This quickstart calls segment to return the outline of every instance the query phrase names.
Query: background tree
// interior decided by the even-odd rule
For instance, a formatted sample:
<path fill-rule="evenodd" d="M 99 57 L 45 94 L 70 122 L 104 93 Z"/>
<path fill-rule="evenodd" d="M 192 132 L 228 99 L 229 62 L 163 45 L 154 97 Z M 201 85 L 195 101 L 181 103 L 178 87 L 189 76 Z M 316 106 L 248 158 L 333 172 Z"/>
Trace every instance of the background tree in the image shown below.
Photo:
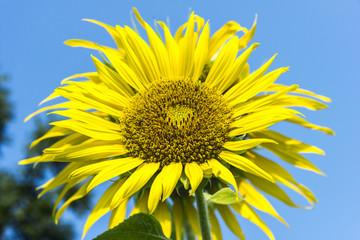
<path fill-rule="evenodd" d="M 7 80 L 7 76 L 5 75 L 0 75 L 0 145 L 6 140 L 5 133 L 5 127 L 6 123 L 10 120 L 12 116 L 11 111 L 10 112 L 11 107 L 10 103 L 8 101 L 8 91 L 3 85 L 6 80 Z M 0 146 L 0 151 L 1 151 L 1 147 Z"/>
<path fill-rule="evenodd" d="M 7 240 L 7 239 L 32 240 L 47 240 L 51 239 L 58 240 L 62 240 L 73 239 L 75 234 L 73 227 L 70 223 L 65 223 L 61 222 L 56 226 L 53 220 L 52 215 L 54 200 L 56 196 L 56 192 L 52 192 L 37 200 L 38 192 L 34 189 L 45 181 L 44 175 L 55 174 L 61 170 L 65 165 L 55 163 L 53 164 L 39 164 L 35 169 L 30 166 L 20 166 L 21 171 L 13 174 L 0 170 L 0 239 Z M 12 118 L 11 106 L 8 99 L 9 93 L 4 84 L 7 79 L 6 75 L 0 75 L 0 150 L 3 143 L 12 140 L 5 134 L 6 125 Z M 53 144 L 56 139 L 49 139 L 41 142 L 33 149 L 24 151 L 24 157 L 29 157 L 41 154 L 43 149 Z M 36 127 L 32 135 L 32 139 L 36 139 L 44 134 L 49 129 L 48 124 L 36 119 Z M 85 198 L 75 202 L 71 208 L 78 214 L 84 213 L 89 207 L 89 198 Z M 2 161 L 6 160 L 0 155 Z M 25 149 L 29 149 L 27 145 Z"/>

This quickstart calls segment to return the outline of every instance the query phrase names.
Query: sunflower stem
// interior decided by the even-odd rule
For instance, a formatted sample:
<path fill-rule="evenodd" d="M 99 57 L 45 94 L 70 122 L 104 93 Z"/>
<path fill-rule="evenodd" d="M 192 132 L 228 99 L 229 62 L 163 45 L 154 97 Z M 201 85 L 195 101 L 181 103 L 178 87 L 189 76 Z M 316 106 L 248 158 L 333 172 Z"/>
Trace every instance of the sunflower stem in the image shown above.
<path fill-rule="evenodd" d="M 208 181 L 207 179 L 204 179 L 195 192 L 196 204 L 197 204 L 200 227 L 202 235 L 202 239 L 205 240 L 211 240 L 210 224 L 209 221 L 207 205 L 204 196 L 203 191 Z"/>

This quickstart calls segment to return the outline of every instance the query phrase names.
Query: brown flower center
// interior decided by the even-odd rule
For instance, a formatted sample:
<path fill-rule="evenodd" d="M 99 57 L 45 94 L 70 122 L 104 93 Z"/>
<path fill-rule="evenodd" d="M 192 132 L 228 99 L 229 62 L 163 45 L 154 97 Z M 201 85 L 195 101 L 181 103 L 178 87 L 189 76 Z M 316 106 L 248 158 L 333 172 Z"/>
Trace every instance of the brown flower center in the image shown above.
<path fill-rule="evenodd" d="M 164 165 L 174 162 L 179 162 L 186 163 L 194 161 L 199 163 L 203 163 L 212 158 L 216 158 L 221 151 L 223 145 L 227 140 L 232 113 L 231 109 L 219 93 L 209 88 L 204 84 L 188 80 L 163 80 L 152 85 L 145 91 L 140 93 L 133 97 L 128 108 L 124 112 L 124 117 L 119 121 L 122 128 L 121 132 L 125 139 L 125 143 L 130 153 L 130 156 L 144 159 L 148 162 L 159 162 Z"/>

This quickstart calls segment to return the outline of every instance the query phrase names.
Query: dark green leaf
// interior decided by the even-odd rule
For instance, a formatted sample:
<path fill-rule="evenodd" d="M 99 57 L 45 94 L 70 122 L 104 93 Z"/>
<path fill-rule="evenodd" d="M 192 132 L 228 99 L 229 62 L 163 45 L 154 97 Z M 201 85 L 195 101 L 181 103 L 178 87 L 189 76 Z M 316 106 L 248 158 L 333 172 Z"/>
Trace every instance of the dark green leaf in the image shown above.
<path fill-rule="evenodd" d="M 153 216 L 145 213 L 140 213 L 132 216 L 117 226 L 103 233 L 94 239 L 97 240 L 170 240 L 164 236 L 161 226 L 157 219 Z"/>

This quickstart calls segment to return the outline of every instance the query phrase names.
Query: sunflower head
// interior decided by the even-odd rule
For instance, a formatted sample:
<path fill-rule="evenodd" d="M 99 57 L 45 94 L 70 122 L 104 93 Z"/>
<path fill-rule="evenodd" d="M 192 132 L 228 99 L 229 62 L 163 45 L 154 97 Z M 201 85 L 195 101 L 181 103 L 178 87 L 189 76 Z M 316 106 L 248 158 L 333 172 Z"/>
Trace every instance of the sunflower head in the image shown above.
<path fill-rule="evenodd" d="M 327 106 L 317 100 L 330 101 L 329 99 L 303 89 L 298 89 L 298 85 L 287 86 L 274 83 L 288 68 L 267 71 L 276 56 L 271 57 L 264 65 L 251 73 L 247 60 L 259 44 L 255 43 L 246 49 L 248 43 L 254 35 L 256 23 L 248 30 L 232 20 L 210 36 L 209 23 L 192 12 L 187 22 L 172 35 L 167 25 L 162 22 L 158 22 L 163 31 L 163 36 L 155 32 L 134 9 L 135 15 L 147 34 L 147 41 L 129 27 L 113 27 L 94 20 L 87 20 L 103 27 L 111 34 L 117 47 L 113 48 L 82 40 L 69 40 L 65 43 L 71 46 L 91 48 L 102 52 L 105 57 L 102 62 L 93 56 L 96 72 L 77 74 L 63 80 L 62 85 L 41 103 L 60 97 L 66 101 L 50 106 L 44 107 L 27 118 L 46 110 L 61 109 L 51 113 L 68 118 L 51 123 L 52 127 L 44 136 L 33 142 L 32 146 L 47 138 L 62 137 L 59 141 L 44 150 L 42 155 L 24 160 L 20 164 L 48 162 L 68 162 L 67 166 L 54 178 L 40 187 L 40 196 L 53 189 L 62 186 L 62 191 L 56 201 L 54 209 L 56 222 L 70 203 L 87 195 L 92 189 L 105 182 L 112 183 L 96 204 L 85 225 L 84 234 L 94 222 L 107 212 L 111 211 L 109 227 L 115 226 L 124 220 L 128 201 L 135 197 L 136 203 L 132 213 L 149 212 L 158 218 L 168 238 L 172 231 L 176 231 L 176 239 L 180 239 L 184 221 L 188 221 L 195 233 L 199 233 L 199 223 L 194 220 L 195 209 L 192 195 L 204 179 L 212 182 L 203 189 L 210 196 L 219 191 L 233 192 L 234 201 L 229 206 L 215 201 L 209 208 L 214 239 L 221 239 L 221 231 L 215 215 L 217 210 L 232 232 L 241 239 L 245 238 L 235 218 L 234 211 L 256 224 L 273 240 L 272 233 L 256 213 L 254 209 L 266 212 L 286 224 L 262 194 L 264 192 L 292 207 L 298 207 L 277 184 L 281 183 L 303 196 L 311 205 L 317 200 L 308 188 L 299 183 L 279 164 L 259 154 L 256 150 L 260 147 L 270 151 L 291 165 L 319 173 L 323 173 L 302 155 L 302 153 L 324 153 L 318 148 L 301 142 L 269 129 L 274 124 L 285 121 L 332 134 L 330 129 L 308 122 L 299 116 L 299 112 L 288 107 L 303 107 L 314 110 L 323 109 Z M 58 208 L 64 196 L 73 186 L 79 186 L 79 190 Z M 171 226 L 170 219 L 174 219 L 175 230 Z M 85 78 L 85 81 L 73 81 L 77 78 Z M 238 32 L 244 33 L 238 38 Z"/>
<path fill-rule="evenodd" d="M 218 154 L 222 151 L 223 144 L 227 141 L 232 112 L 231 108 L 221 97 L 219 93 L 198 82 L 191 79 L 182 79 L 178 80 L 162 80 L 153 84 L 145 91 L 133 97 L 119 122 L 122 127 L 121 133 L 125 138 L 125 145 L 128 150 L 131 157 L 137 157 L 145 160 L 145 162 L 159 162 L 161 166 L 168 165 L 174 162 L 179 162 L 183 164 L 194 162 L 199 164 L 204 163 L 213 158 L 217 158 Z"/>

